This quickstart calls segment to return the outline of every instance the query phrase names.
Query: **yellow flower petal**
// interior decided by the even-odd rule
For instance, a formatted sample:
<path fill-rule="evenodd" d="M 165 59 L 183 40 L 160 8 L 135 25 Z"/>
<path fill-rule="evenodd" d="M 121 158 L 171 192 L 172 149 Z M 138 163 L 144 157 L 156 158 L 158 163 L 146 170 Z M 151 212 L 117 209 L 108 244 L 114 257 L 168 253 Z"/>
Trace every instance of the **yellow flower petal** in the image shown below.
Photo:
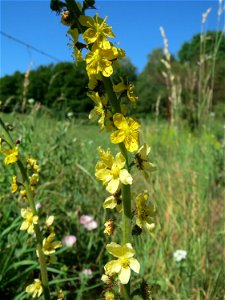
<path fill-rule="evenodd" d="M 12 193 L 15 193 L 18 189 L 17 180 L 17 176 L 13 176 L 12 184 L 11 185 L 11 189 Z"/>
<path fill-rule="evenodd" d="M 114 163 L 121 169 L 124 168 L 124 167 L 126 163 L 125 157 L 123 156 L 121 152 L 118 152 L 120 153 L 116 153 L 118 154 L 116 155 Z"/>
<path fill-rule="evenodd" d="M 41 293 L 42 295 L 43 289 L 40 279 L 39 281 L 39 279 L 35 279 L 33 283 L 26 287 L 26 292 L 28 293 L 32 293 L 32 297 L 34 298 L 36 297 L 40 297 Z"/>
<path fill-rule="evenodd" d="M 119 182 L 120 184 L 119 178 L 115 179 L 111 179 L 108 184 L 106 188 L 107 191 L 112 194 L 115 194 L 119 187 Z"/>
<path fill-rule="evenodd" d="M 109 243 L 111 244 L 107 244 L 106 248 L 109 253 L 116 257 L 119 257 L 124 256 L 128 258 L 133 257 L 135 253 L 135 252 L 130 243 L 128 243 L 122 246 L 113 242 Z"/>
<path fill-rule="evenodd" d="M 134 131 L 141 127 L 140 123 L 134 120 L 133 118 L 129 117 L 126 119 L 128 120 L 128 124 L 132 131 Z"/>
<path fill-rule="evenodd" d="M 96 178 L 99 180 L 103 181 L 104 185 L 105 184 L 110 181 L 113 177 L 109 169 L 99 169 L 101 170 L 97 170 L 95 174 Z"/>
<path fill-rule="evenodd" d="M 103 76 L 108 77 L 110 77 L 113 73 L 113 68 L 111 64 L 102 68 L 103 69 L 102 72 Z"/>
<path fill-rule="evenodd" d="M 132 177 L 126 169 L 124 169 L 120 171 L 120 175 L 119 176 L 120 180 L 123 184 L 128 185 L 128 184 L 131 185 L 133 180 Z"/>
<path fill-rule="evenodd" d="M 138 259 L 132 258 L 130 258 L 129 261 L 129 265 L 132 270 L 137 273 L 139 273 L 140 269 L 140 263 L 136 260 Z"/>
<path fill-rule="evenodd" d="M 83 35 L 83 39 L 89 44 L 93 43 L 97 40 L 96 31 L 92 30 L 94 29 L 88 28 L 90 29 L 87 29 Z"/>
<path fill-rule="evenodd" d="M 121 270 L 118 275 L 119 279 L 122 284 L 127 284 L 129 281 L 131 273 L 131 271 L 129 267 L 122 267 Z"/>
<path fill-rule="evenodd" d="M 103 207 L 106 208 L 112 209 L 116 207 L 117 206 L 117 202 L 115 197 L 112 195 L 108 197 L 107 197 L 104 202 Z"/>
<path fill-rule="evenodd" d="M 29 234 L 33 234 L 34 232 L 34 227 L 33 224 L 29 225 L 28 229 L 27 230 L 27 231 Z"/>
<path fill-rule="evenodd" d="M 48 227 L 52 225 L 54 221 L 54 216 L 52 216 L 54 215 L 50 216 L 47 218 L 45 223 Z"/>
<path fill-rule="evenodd" d="M 116 113 L 115 115 L 114 113 L 113 120 L 113 121 L 115 125 L 118 129 L 127 130 L 128 128 L 128 124 L 126 118 L 120 113 Z"/>
<path fill-rule="evenodd" d="M 125 137 L 125 132 L 120 130 L 117 130 L 110 135 L 110 139 L 113 144 L 117 144 L 123 142 L 126 136 Z"/>
<path fill-rule="evenodd" d="M 18 147 L 14 147 L 13 149 L 7 149 L 2 153 L 7 156 L 5 157 L 4 162 L 6 165 L 14 163 L 17 161 L 19 156 L 18 151 Z"/>
<path fill-rule="evenodd" d="M 126 148 L 129 152 L 133 152 L 137 150 L 139 145 L 139 136 L 138 132 L 132 132 L 132 134 L 126 136 L 125 141 L 124 139 L 124 144 Z"/>
<path fill-rule="evenodd" d="M 27 230 L 28 226 L 29 228 L 29 223 L 26 221 L 24 221 L 21 225 L 20 230 Z"/>
<path fill-rule="evenodd" d="M 115 273 L 119 273 L 121 269 L 121 265 L 119 261 L 117 260 L 113 260 L 109 262 L 104 266 L 105 272 L 108 275 L 114 275 Z"/>

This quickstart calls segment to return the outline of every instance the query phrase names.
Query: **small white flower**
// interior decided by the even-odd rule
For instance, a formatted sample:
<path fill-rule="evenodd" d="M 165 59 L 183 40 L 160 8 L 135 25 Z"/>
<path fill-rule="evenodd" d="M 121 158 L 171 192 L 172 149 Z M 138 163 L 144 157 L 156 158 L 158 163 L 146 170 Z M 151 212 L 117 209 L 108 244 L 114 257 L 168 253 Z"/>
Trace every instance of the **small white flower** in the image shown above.
<path fill-rule="evenodd" d="M 28 99 L 28 103 L 32 105 L 33 103 L 34 105 L 35 100 L 33 98 L 29 98 L 31 99 Z"/>
<path fill-rule="evenodd" d="M 178 249 L 179 250 L 176 250 L 173 254 L 174 260 L 177 262 L 179 262 L 185 259 L 186 259 L 187 253 L 187 251 Z"/>
<path fill-rule="evenodd" d="M 67 115 L 68 118 L 72 118 L 74 115 L 74 113 L 72 112 L 68 112 Z"/>
<path fill-rule="evenodd" d="M 35 206 L 36 210 L 40 209 L 42 206 L 40 202 L 37 202 Z"/>
<path fill-rule="evenodd" d="M 85 276 L 83 277 L 87 277 L 91 278 L 93 274 L 92 270 L 89 268 L 88 269 L 84 269 L 81 273 L 83 275 Z"/>

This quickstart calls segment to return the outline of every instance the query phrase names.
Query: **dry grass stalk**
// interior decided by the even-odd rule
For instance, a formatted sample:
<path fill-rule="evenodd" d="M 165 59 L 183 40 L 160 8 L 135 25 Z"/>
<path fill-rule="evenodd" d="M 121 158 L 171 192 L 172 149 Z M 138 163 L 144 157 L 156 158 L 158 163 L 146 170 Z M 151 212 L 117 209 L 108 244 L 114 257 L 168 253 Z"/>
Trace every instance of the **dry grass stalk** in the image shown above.
<path fill-rule="evenodd" d="M 164 45 L 164 51 L 165 59 L 162 59 L 161 61 L 165 67 L 165 71 L 162 72 L 162 74 L 165 79 L 168 92 L 167 111 L 169 124 L 174 124 L 177 120 L 179 107 L 181 103 L 181 98 L 182 86 L 180 82 L 179 76 L 175 76 L 174 72 L 172 70 L 171 60 L 171 56 L 169 52 L 168 44 L 168 40 L 166 37 L 163 27 L 160 27 L 160 31 L 163 39 Z"/>

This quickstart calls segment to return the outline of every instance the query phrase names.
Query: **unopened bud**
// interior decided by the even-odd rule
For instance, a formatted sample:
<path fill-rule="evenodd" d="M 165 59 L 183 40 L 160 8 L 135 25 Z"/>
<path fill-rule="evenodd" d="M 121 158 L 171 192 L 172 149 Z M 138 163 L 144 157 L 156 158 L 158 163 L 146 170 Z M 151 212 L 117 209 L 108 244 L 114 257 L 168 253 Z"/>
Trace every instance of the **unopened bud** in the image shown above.
<path fill-rule="evenodd" d="M 61 22 L 63 25 L 70 26 L 69 17 L 69 11 L 63 11 L 61 17 Z"/>
<path fill-rule="evenodd" d="M 107 220 L 104 225 L 105 227 L 104 234 L 109 235 L 107 236 L 111 236 L 113 234 L 114 228 L 114 224 L 112 220 Z"/>

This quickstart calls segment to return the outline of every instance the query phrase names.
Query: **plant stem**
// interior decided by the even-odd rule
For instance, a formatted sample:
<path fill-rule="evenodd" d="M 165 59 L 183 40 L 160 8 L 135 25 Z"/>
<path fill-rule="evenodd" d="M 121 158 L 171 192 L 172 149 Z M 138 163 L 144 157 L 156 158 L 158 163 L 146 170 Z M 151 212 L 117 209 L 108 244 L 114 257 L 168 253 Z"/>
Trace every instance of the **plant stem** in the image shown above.
<path fill-rule="evenodd" d="M 111 80 L 109 77 L 106 77 L 102 76 L 102 80 L 107 94 L 108 94 L 110 104 L 111 104 L 112 109 L 113 113 L 120 113 L 121 111 L 119 99 L 117 97 L 114 91 L 113 92 L 113 88 Z"/>
<path fill-rule="evenodd" d="M 130 185 L 122 185 L 122 203 L 123 207 L 122 214 L 122 243 L 124 244 L 128 243 L 131 243 L 131 219 L 132 215 L 131 210 L 131 189 Z M 113 113 L 121 113 L 120 103 L 115 93 L 114 94 L 112 83 L 110 78 L 102 76 L 102 80 L 112 108 Z M 122 299 L 127 300 L 131 299 L 130 294 L 130 283 L 129 283 L 125 285 L 120 284 L 120 288 Z M 120 143 L 119 145 L 121 152 L 125 158 L 126 160 L 126 168 L 129 173 L 129 166 L 128 153 L 123 143 Z"/>
<path fill-rule="evenodd" d="M 37 243 L 37 250 L 39 258 L 40 269 L 43 288 L 43 291 L 45 300 L 50 300 L 50 293 L 48 281 L 47 267 L 46 263 L 45 256 L 42 250 L 42 244 L 43 238 L 40 229 L 39 224 L 35 224 L 34 227 Z M 37 216 L 37 212 L 36 210 L 34 201 L 33 194 L 30 187 L 29 180 L 25 167 L 21 160 L 20 159 L 17 161 L 17 165 L 20 171 L 22 178 L 25 190 L 26 190 L 28 202 L 33 214 Z M 12 139 L 4 123 L 0 117 L 0 124 L 4 132 L 4 137 L 9 146 L 12 148 L 14 147 L 14 144 Z"/>
<path fill-rule="evenodd" d="M 39 260 L 41 276 L 45 300 L 50 300 L 50 293 L 48 281 L 47 267 L 46 262 L 45 256 L 42 249 L 42 244 L 43 238 L 40 229 L 39 224 L 35 224 L 34 227 L 37 243 L 37 248 Z M 23 179 L 24 186 L 26 190 L 27 194 L 27 198 L 29 202 L 30 207 L 34 215 L 38 215 L 36 210 L 32 192 L 30 188 L 29 181 L 26 170 L 23 165 L 21 161 L 19 159 L 18 164 L 18 166 Z"/>

